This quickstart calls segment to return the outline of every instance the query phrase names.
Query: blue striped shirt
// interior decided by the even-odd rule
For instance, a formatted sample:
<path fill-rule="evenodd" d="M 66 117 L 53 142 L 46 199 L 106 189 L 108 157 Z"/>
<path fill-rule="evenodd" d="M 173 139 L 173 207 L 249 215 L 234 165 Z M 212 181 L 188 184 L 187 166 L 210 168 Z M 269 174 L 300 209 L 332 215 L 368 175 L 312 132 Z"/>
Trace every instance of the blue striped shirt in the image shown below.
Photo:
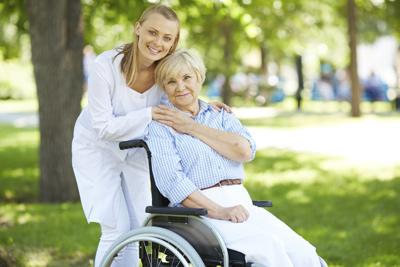
<path fill-rule="evenodd" d="M 171 128 L 153 120 L 149 125 L 149 133 L 146 137 L 146 141 L 152 153 L 152 163 L 154 176 L 157 187 L 162 194 L 169 199 L 172 204 L 176 204 L 180 203 L 194 191 L 198 189 L 206 188 L 216 184 L 220 181 L 226 179 L 244 179 L 245 175 L 242 163 L 231 160 L 221 155 L 200 140 L 189 135 L 177 133 Z M 218 112 L 205 102 L 199 99 L 200 107 L 200 111 L 197 117 L 188 115 L 197 122 L 213 128 L 230 132 L 234 132 L 242 136 L 248 140 L 252 149 L 252 159 L 254 158 L 256 150 L 256 144 L 246 128 L 242 126 L 239 120 L 224 110 Z M 173 107 L 169 101 L 168 106 Z"/>

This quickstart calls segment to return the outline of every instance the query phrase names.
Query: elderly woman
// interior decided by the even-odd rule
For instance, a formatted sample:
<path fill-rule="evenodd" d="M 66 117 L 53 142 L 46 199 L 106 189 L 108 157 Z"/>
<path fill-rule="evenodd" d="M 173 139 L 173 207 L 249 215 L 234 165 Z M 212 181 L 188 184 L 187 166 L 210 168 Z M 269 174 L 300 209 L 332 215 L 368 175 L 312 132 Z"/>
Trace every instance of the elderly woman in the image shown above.
<path fill-rule="evenodd" d="M 162 194 L 170 200 L 170 205 L 181 205 L 191 208 L 206 208 L 209 214 L 204 218 L 215 226 L 223 238 L 228 248 L 241 252 L 246 255 L 246 260 L 276 267 L 295 266 L 314 267 L 321 266 L 315 248 L 272 214 L 264 209 L 253 206 L 250 196 L 242 184 L 245 175 L 242 163 L 253 159 L 255 155 L 256 145 L 250 134 L 233 115 L 224 111 L 220 112 L 216 111 L 198 97 L 205 75 L 204 62 L 190 51 L 180 50 L 162 60 L 158 65 L 155 71 L 156 84 L 165 92 L 169 100 L 168 106 L 184 112 L 188 115 L 185 120 L 179 123 L 185 124 L 188 129 L 196 125 L 198 131 L 203 131 L 202 127 L 208 126 L 210 139 L 197 139 L 195 135 L 188 135 L 182 132 L 178 132 L 164 124 L 154 121 L 150 123 L 146 141 L 152 152 L 153 168 L 156 185 Z M 209 145 L 216 142 L 218 149 L 212 149 Z"/>

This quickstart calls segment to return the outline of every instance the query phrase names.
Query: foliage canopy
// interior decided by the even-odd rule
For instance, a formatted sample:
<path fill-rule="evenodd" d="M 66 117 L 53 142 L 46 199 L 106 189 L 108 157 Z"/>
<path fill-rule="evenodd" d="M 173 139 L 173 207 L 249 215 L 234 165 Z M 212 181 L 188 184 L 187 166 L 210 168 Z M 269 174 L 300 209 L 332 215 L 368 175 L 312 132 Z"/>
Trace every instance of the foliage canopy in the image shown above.
<path fill-rule="evenodd" d="M 206 0 L 122 1 L 102 0 L 104 1 L 82 0 L 82 10 L 85 27 L 84 35 L 86 44 L 92 45 L 97 53 L 113 48 L 132 41 L 135 23 L 144 9 L 151 5 L 160 3 L 168 5 L 175 9 L 180 17 L 183 28 L 182 46 L 196 48 L 204 57 L 210 75 L 215 76 L 219 73 L 234 73 L 254 66 L 244 66 L 243 59 L 253 50 L 261 51 L 257 64 L 259 69 L 269 61 L 280 61 L 310 49 L 317 51 L 321 60 L 330 62 L 340 68 L 348 64 L 348 44 L 346 15 L 346 1 L 320 0 L 303 1 L 299 0 L 282 1 L 244 0 L 220 0 L 212 1 Z M 30 49 L 27 18 L 24 0 L 5 0 L 0 3 L 0 44 L 1 58 L 6 59 L 28 57 Z M 360 42 L 373 42 L 377 36 L 391 34 L 400 39 L 400 22 L 398 18 L 400 14 L 400 2 L 392 0 L 357 0 L 358 12 L 358 34 Z"/>

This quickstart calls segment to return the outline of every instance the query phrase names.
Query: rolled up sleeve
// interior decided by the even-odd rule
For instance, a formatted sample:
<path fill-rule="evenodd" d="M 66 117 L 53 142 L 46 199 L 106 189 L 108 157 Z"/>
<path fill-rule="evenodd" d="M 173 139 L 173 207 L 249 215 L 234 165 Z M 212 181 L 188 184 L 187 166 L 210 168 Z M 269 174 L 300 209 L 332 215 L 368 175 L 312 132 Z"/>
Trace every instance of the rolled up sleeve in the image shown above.
<path fill-rule="evenodd" d="M 243 126 L 239 120 L 232 114 L 229 113 L 222 109 L 221 113 L 222 121 L 222 125 L 224 130 L 229 132 L 233 132 L 238 134 L 248 140 L 251 147 L 252 152 L 252 156 L 250 160 L 249 161 L 253 160 L 255 156 L 256 152 L 256 142 L 255 142 L 247 128 Z"/>
<path fill-rule="evenodd" d="M 179 155 L 175 146 L 175 136 L 176 134 L 171 128 L 154 121 L 149 124 L 149 133 L 145 139 L 146 142 L 152 152 L 152 160 L 153 172 L 156 185 L 163 196 L 169 199 L 172 204 L 176 204 L 180 203 L 190 195 L 194 191 L 198 189 L 190 179 L 185 174 L 182 169 L 181 160 L 180 155 Z"/>

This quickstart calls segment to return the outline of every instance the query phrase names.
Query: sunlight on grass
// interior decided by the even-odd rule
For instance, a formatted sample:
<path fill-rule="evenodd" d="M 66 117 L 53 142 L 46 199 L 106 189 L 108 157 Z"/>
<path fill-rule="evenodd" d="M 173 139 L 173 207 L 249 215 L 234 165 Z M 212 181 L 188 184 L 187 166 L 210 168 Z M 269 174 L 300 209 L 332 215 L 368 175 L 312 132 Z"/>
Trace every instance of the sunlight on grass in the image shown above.
<path fill-rule="evenodd" d="M 303 190 L 299 189 L 297 190 L 293 190 L 289 192 L 286 194 L 286 198 L 289 200 L 295 201 L 300 204 L 306 204 L 310 202 L 311 202 L 311 198 L 309 196 L 305 195 L 305 193 Z"/>
<path fill-rule="evenodd" d="M 400 266 L 400 256 L 397 251 L 400 246 L 400 234 L 398 230 L 400 225 L 400 164 L 370 164 L 350 162 L 343 158 L 311 153 L 299 153 L 276 149 L 269 149 L 257 152 L 256 159 L 249 163 L 245 163 L 246 175 L 245 185 L 248 189 L 253 199 L 262 200 L 272 200 L 274 204 L 270 211 L 317 247 L 318 253 L 328 262 L 329 266 Z"/>
<path fill-rule="evenodd" d="M 36 222 L 40 221 L 40 217 L 34 214 L 29 213 L 25 213 L 18 216 L 17 221 L 19 225 L 23 225 L 29 223 Z"/>
<path fill-rule="evenodd" d="M 400 221 L 398 216 L 395 215 L 391 216 L 387 216 L 377 215 L 372 222 L 371 226 L 372 226 L 376 233 L 381 234 L 390 234 L 393 228 L 394 228 L 400 225 Z"/>
<path fill-rule="evenodd" d="M 0 125 L 2 133 L 2 141 L 0 144 L 0 184 L 2 185 L 0 188 L 0 201 L 15 201 L 20 202 L 35 199 L 37 195 L 39 171 L 38 164 L 38 151 L 39 133 L 37 129 L 27 128 L 17 128 L 9 126 L 2 126 Z"/>
<path fill-rule="evenodd" d="M 2 173 L 2 176 L 6 176 L 10 178 L 13 178 L 20 177 L 24 175 L 25 171 L 27 171 L 22 168 L 16 168 L 18 169 L 7 170 Z"/>
<path fill-rule="evenodd" d="M 30 130 L 30 129 L 25 130 L 16 132 L 11 126 L 4 126 L 6 127 L 2 127 L 2 143 L 0 146 L 0 148 L 7 147 L 21 146 L 22 148 L 26 146 L 35 147 L 37 147 L 38 142 L 39 138 L 39 133 L 38 131 L 34 129 Z"/>
<path fill-rule="evenodd" d="M 15 191 L 9 189 L 5 189 L 4 191 L 4 195 L 5 199 L 10 200 L 14 198 L 16 196 Z"/>
<path fill-rule="evenodd" d="M 48 266 L 49 262 L 50 262 L 52 257 L 51 256 L 48 252 L 44 251 L 40 251 L 42 252 L 28 253 L 26 256 L 26 266 L 29 267 L 44 267 Z"/>

